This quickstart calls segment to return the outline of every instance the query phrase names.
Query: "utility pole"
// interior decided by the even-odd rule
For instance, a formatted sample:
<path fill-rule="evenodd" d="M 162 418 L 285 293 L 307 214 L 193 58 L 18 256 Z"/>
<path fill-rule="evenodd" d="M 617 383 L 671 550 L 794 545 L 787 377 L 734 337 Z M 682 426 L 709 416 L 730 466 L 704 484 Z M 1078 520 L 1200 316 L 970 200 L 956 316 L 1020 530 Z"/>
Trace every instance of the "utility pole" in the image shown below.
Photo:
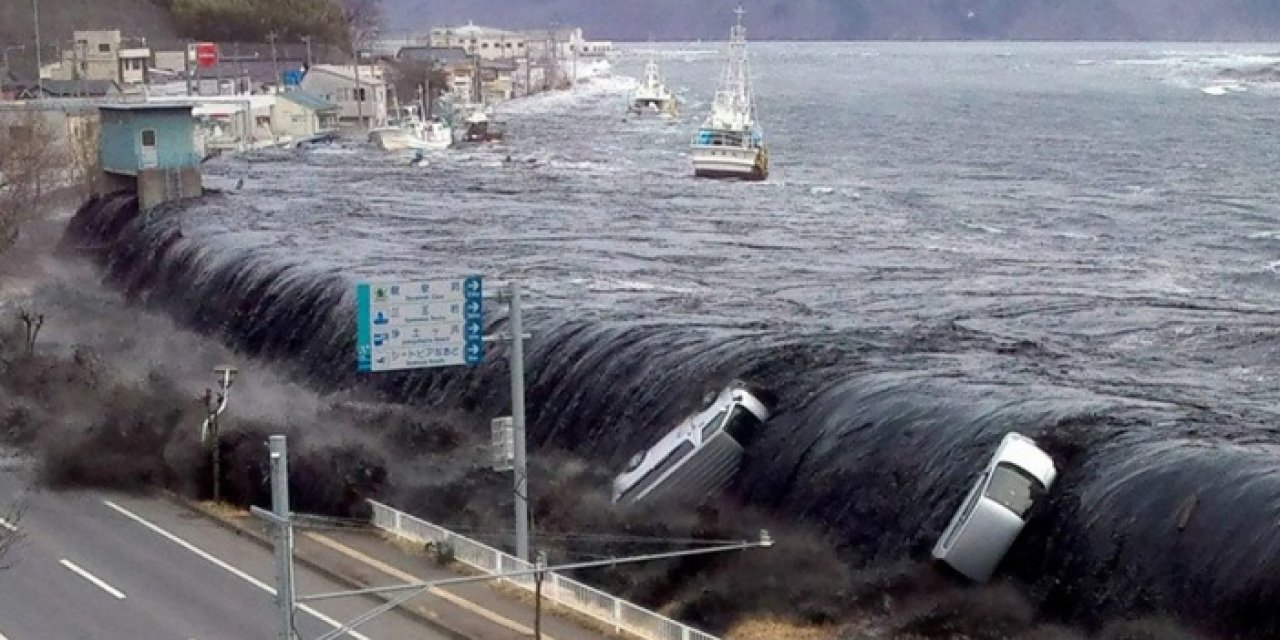
<path fill-rule="evenodd" d="M 306 62 L 308 69 L 313 65 L 312 44 L 312 38 L 309 34 L 301 37 L 302 42 L 304 42 L 306 46 Z"/>
<path fill-rule="evenodd" d="M 279 67 L 276 43 L 278 35 L 273 29 L 268 35 L 269 43 L 270 41 L 275 86 L 274 93 L 280 93 L 279 89 L 283 84 L 283 80 L 281 76 Z"/>
<path fill-rule="evenodd" d="M 229 389 L 237 372 L 236 368 L 226 365 L 215 368 L 215 373 L 218 377 L 219 390 L 215 398 L 211 389 L 206 389 L 203 399 L 204 405 L 208 413 L 201 432 L 202 443 L 210 449 L 212 472 L 212 486 L 213 500 L 216 504 L 221 501 L 220 480 L 220 468 L 221 464 L 219 422 L 220 415 L 225 411 L 229 398 Z"/>
<path fill-rule="evenodd" d="M 34 31 L 35 39 L 37 75 L 37 98 L 38 100 L 43 98 L 42 55 L 41 46 L 41 36 L 39 16 L 39 0 L 32 0 Z"/>
<path fill-rule="evenodd" d="M 355 52 L 355 57 L 354 74 L 356 87 L 354 96 L 357 104 L 357 125 L 363 125 L 363 102 L 361 94 L 362 88 L 360 76 L 360 52 L 357 48 Z"/>
<path fill-rule="evenodd" d="M 193 82 L 191 62 L 192 50 L 191 43 L 186 43 L 184 55 L 184 73 L 186 88 L 186 95 L 190 98 L 193 94 Z"/>
<path fill-rule="evenodd" d="M 282 435 L 272 435 L 269 439 L 271 478 L 272 512 L 276 518 L 283 520 L 283 524 L 278 523 L 275 529 L 275 548 L 277 579 L 276 603 L 278 610 L 280 629 L 277 637 L 281 640 L 294 640 L 294 622 L 295 596 L 293 561 L 293 535 L 289 499 L 287 447 L 286 437 Z"/>
<path fill-rule="evenodd" d="M 514 448 L 514 489 L 517 557 L 526 562 L 530 560 L 529 549 L 529 522 L 526 447 L 526 418 L 525 411 L 523 334 L 520 283 L 513 280 L 510 284 L 510 318 L 509 322 L 511 344 L 510 348 L 511 394 Z"/>

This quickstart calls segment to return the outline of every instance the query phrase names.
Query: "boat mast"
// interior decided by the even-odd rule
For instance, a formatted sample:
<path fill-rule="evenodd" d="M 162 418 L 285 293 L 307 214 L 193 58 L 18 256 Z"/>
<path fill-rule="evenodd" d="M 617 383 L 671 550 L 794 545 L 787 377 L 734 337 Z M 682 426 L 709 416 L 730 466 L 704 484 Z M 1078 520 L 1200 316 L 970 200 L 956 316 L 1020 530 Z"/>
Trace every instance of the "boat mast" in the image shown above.
<path fill-rule="evenodd" d="M 753 123 L 754 99 L 750 81 L 749 69 L 746 52 L 746 29 L 743 23 L 744 9 L 740 4 L 734 11 L 737 21 L 731 31 L 729 47 L 729 59 L 722 84 L 721 99 L 731 112 L 744 118 L 743 124 L 749 125 Z"/>

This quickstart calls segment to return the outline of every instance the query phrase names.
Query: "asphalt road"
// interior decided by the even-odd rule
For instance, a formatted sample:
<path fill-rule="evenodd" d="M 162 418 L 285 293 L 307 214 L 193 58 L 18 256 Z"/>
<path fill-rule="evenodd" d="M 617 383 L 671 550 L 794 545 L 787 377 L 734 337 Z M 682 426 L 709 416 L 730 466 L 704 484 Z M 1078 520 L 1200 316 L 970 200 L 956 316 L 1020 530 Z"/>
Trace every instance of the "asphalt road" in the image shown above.
<path fill-rule="evenodd" d="M 238 640 L 275 638 L 277 617 L 272 594 L 274 567 L 270 551 L 164 499 L 92 492 L 42 492 L 27 494 L 17 528 L 22 538 L 0 562 L 0 640 L 100 639 L 105 640 Z M 296 625 L 302 639 L 314 639 L 379 604 L 366 598 L 317 603 L 298 612 Z M 343 638 L 446 640 L 449 636 L 405 614 L 385 614 Z M 332 592 L 347 589 L 301 566 L 295 567 L 298 593 Z M 0 506 L 22 492 L 23 484 L 14 473 L 0 473 Z"/>

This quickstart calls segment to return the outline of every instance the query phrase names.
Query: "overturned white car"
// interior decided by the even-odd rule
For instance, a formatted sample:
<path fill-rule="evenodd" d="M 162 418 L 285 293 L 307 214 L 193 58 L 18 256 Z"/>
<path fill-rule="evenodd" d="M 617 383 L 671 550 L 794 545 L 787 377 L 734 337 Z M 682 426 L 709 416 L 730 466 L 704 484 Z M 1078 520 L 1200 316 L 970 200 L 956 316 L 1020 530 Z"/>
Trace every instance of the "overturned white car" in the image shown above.
<path fill-rule="evenodd" d="M 740 465 L 744 452 L 743 446 L 770 416 L 770 409 L 741 383 L 735 382 L 718 394 L 707 407 L 683 421 L 651 448 L 635 455 L 613 483 L 613 502 L 623 505 L 666 499 L 697 502 L 722 489 L 732 480 Z"/>
<path fill-rule="evenodd" d="M 1004 437 L 992 458 L 955 514 L 933 549 L 933 556 L 975 582 L 984 582 L 990 578 L 995 569 L 1025 525 L 1027 514 L 1038 499 L 1045 494 L 1056 478 L 1057 472 L 1051 458 L 1030 439 L 1017 433 L 1009 433 Z"/>

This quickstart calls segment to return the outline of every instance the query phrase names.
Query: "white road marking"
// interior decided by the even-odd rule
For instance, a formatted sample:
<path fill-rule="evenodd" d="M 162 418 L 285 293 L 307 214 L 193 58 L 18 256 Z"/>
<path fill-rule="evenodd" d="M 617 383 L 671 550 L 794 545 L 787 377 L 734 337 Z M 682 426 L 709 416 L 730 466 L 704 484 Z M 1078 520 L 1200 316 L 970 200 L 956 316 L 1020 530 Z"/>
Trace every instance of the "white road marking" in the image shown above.
<path fill-rule="evenodd" d="M 121 600 L 126 598 L 125 594 L 90 573 L 77 565 L 66 559 L 61 559 L 60 564 L 114 597 Z"/>
<path fill-rule="evenodd" d="M 11 532 L 17 532 L 17 526 L 1 517 L 0 520 L 0 528 L 3 528 Z M 1 636 L 0 636 L 0 640 L 7 640 Z"/>
<path fill-rule="evenodd" d="M 118 513 L 132 520 L 173 543 L 212 563 L 216 566 L 275 596 L 276 590 L 272 587 L 237 568 L 227 563 L 174 534 L 120 506 L 109 500 L 103 500 L 104 504 Z M 299 604 L 298 608 L 336 629 L 343 627 L 343 624 L 306 604 Z M 346 635 L 357 640 L 370 640 L 369 638 L 355 631 L 347 631 Z"/>

